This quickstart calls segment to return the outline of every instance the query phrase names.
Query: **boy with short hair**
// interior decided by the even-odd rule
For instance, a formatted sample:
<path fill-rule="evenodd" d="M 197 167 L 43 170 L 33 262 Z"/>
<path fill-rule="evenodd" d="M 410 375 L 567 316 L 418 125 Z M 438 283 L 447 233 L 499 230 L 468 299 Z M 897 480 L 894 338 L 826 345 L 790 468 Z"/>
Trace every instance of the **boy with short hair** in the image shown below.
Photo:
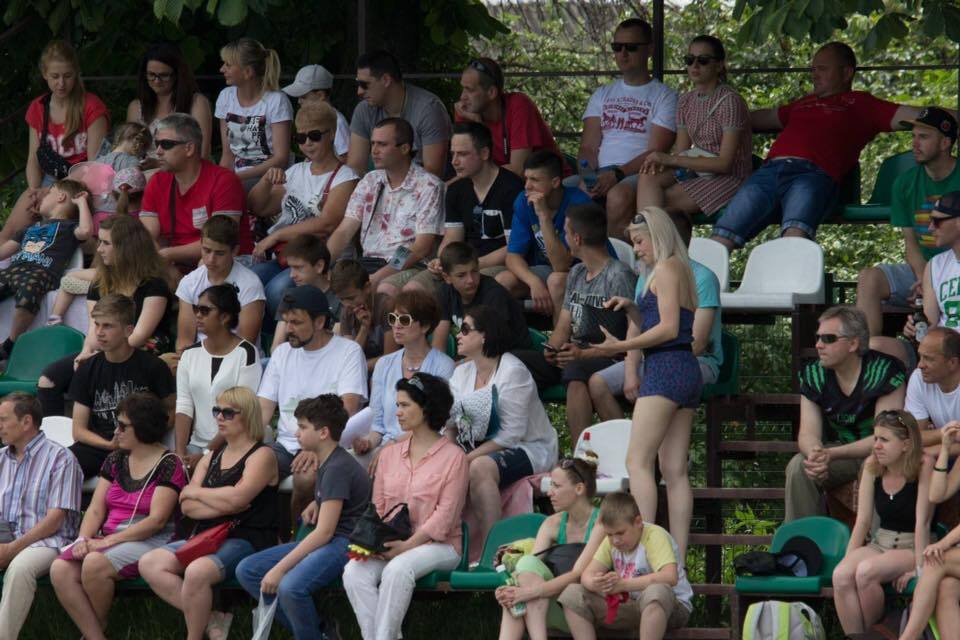
<path fill-rule="evenodd" d="M 509 348 L 514 349 L 530 348 L 530 339 L 522 306 L 495 278 L 480 272 L 478 251 L 465 241 L 450 242 L 440 254 L 443 282 L 438 291 L 441 319 L 433 333 L 432 346 L 442 352 L 446 352 L 448 336 L 458 334 L 467 308 L 476 305 L 482 305 L 501 311 L 511 330 L 513 341 Z"/>
<path fill-rule="evenodd" d="M 289 274 L 294 286 L 311 285 L 323 291 L 329 304 L 332 322 L 336 322 L 340 315 L 341 303 L 332 291 L 330 285 L 330 274 L 331 258 L 325 243 L 316 236 L 310 234 L 299 236 L 290 241 L 282 250 L 282 255 L 289 269 Z M 280 314 L 279 306 L 275 309 L 269 309 L 268 312 L 277 322 L 271 350 L 286 340 L 286 326 Z"/>
<path fill-rule="evenodd" d="M 263 319 L 265 303 L 265 292 L 259 277 L 236 260 L 240 236 L 237 222 L 227 216 L 211 216 L 204 224 L 201 233 L 201 264 L 181 280 L 176 289 L 176 294 L 180 301 L 178 316 L 176 349 L 178 354 L 185 348 L 206 338 L 197 332 L 194 306 L 198 301 L 201 293 L 211 286 L 224 283 L 233 284 L 237 289 L 241 309 L 236 334 L 259 347 L 259 336 Z"/>
<path fill-rule="evenodd" d="M 77 248 L 90 237 L 92 230 L 92 219 L 86 187 L 78 181 L 65 179 L 55 182 L 38 205 L 40 220 L 16 234 L 14 238 L 0 245 L 0 260 L 12 257 L 9 266 L 0 271 L 0 300 L 13 296 L 15 300 L 15 308 L 9 336 L 0 348 L 0 359 L 8 358 L 15 340 L 29 329 L 47 292 L 58 288 L 61 277 Z"/>
<path fill-rule="evenodd" d="M 388 304 L 389 298 L 384 294 L 375 292 L 369 276 L 361 263 L 354 260 L 339 260 L 331 272 L 331 289 L 341 302 L 341 315 L 335 333 L 358 343 L 362 348 L 367 361 L 368 372 L 372 373 L 377 360 L 381 356 L 396 350 L 396 345 L 387 323 Z"/>
<path fill-rule="evenodd" d="M 599 521 L 606 535 L 581 577 L 581 583 L 568 585 L 558 598 L 574 640 L 596 639 L 598 628 L 630 630 L 639 629 L 639 637 L 645 640 L 661 640 L 667 630 L 683 627 L 690 616 L 692 592 L 675 542 L 666 530 L 652 523 L 644 523 L 634 498 L 623 491 L 606 495 L 600 508 Z M 614 622 L 608 626 L 605 622 L 608 607 L 606 597 L 626 593 L 627 599 L 619 605 Z"/>
<path fill-rule="evenodd" d="M 337 638 L 336 631 L 318 616 L 312 597 L 313 592 L 330 584 L 340 576 L 347 561 L 348 537 L 370 499 L 370 481 L 365 469 L 338 443 L 349 418 L 341 399 L 333 394 L 322 394 L 315 398 L 300 401 L 294 413 L 297 423 L 297 439 L 302 449 L 314 453 L 318 461 L 314 499 L 303 512 L 303 523 L 316 526 L 303 540 L 273 547 L 247 557 L 237 566 L 236 577 L 247 592 L 257 600 L 261 593 L 278 597 L 277 617 L 293 634 L 297 640 Z"/>

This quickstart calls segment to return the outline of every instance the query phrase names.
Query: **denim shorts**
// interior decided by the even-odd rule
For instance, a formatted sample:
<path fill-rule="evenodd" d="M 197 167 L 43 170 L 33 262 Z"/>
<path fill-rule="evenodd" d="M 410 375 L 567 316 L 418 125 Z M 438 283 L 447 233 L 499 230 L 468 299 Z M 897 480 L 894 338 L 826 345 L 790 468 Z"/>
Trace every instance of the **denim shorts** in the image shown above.
<path fill-rule="evenodd" d="M 812 162 L 795 158 L 784 158 L 767 161 L 745 181 L 715 224 L 712 235 L 733 241 L 740 248 L 770 224 L 781 223 L 781 233 L 791 228 L 799 228 L 809 239 L 814 239 L 818 225 L 834 208 L 840 187 L 835 180 Z"/>
<path fill-rule="evenodd" d="M 912 269 L 909 264 L 901 263 L 899 264 L 878 264 L 877 268 L 883 272 L 887 279 L 890 292 L 887 302 L 892 305 L 901 306 L 910 306 L 909 298 L 913 286 L 917 279 Z"/>
<path fill-rule="evenodd" d="M 499 473 L 499 480 L 498 487 L 502 489 L 525 477 L 533 474 L 533 469 L 531 461 L 525 451 L 518 447 L 508 449 L 502 449 L 489 454 L 488 455 L 497 465 Z"/>
<path fill-rule="evenodd" d="M 289 452 L 283 445 L 275 441 L 268 445 L 274 453 L 277 460 L 278 466 L 279 480 L 282 481 L 292 474 L 292 463 L 298 452 L 294 453 Z"/>
<path fill-rule="evenodd" d="M 255 552 L 255 548 L 249 541 L 238 538 L 228 538 L 216 553 L 206 556 L 216 564 L 221 572 L 222 581 L 234 578 L 237 565 L 245 558 Z M 179 540 L 163 546 L 166 550 L 174 552 L 185 544 L 187 540 Z"/>

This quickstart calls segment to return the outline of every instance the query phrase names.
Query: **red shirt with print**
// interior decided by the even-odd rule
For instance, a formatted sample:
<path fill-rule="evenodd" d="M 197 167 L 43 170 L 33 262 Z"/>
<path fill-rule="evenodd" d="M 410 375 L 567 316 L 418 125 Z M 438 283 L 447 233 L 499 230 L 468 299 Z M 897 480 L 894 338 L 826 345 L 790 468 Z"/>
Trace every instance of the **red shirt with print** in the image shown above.
<path fill-rule="evenodd" d="M 492 158 L 496 164 L 503 165 L 509 163 L 503 148 L 505 143 L 509 149 L 528 149 L 535 151 L 546 148 L 560 153 L 551 131 L 534 103 L 526 94 L 519 92 L 508 92 L 503 94 L 506 117 L 494 122 L 482 121 L 490 129 L 493 143 Z M 457 115 L 456 122 L 464 122 L 463 118 Z M 504 120 L 507 124 L 506 135 L 504 131 Z"/>
<path fill-rule="evenodd" d="M 48 119 L 46 136 L 50 146 L 66 160 L 71 165 L 87 160 L 87 130 L 99 117 L 105 117 L 109 122 L 109 113 L 103 102 L 94 94 L 85 91 L 84 98 L 84 111 L 80 129 L 71 136 L 69 140 L 64 140 L 65 123 L 56 123 Z M 39 138 L 43 127 L 44 113 L 44 102 L 49 94 L 45 94 L 38 97 L 31 102 L 26 111 L 25 120 L 29 126 L 37 132 Z"/>

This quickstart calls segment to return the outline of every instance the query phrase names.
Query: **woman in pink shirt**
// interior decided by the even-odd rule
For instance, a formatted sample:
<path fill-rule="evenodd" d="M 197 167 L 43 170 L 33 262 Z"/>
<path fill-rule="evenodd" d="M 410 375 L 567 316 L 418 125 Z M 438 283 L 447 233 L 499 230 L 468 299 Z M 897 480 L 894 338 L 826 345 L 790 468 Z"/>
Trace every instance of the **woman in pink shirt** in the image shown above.
<path fill-rule="evenodd" d="M 410 434 L 409 438 L 382 450 L 377 467 L 372 499 L 381 516 L 398 503 L 408 504 L 413 533 L 407 540 L 386 543 L 387 552 L 364 561 L 350 560 L 343 575 L 343 585 L 358 621 L 364 640 L 393 640 L 397 638 L 414 590 L 416 580 L 434 571 L 455 569 L 462 553 L 461 519 L 469 477 L 469 467 L 462 449 L 439 433 L 448 419 L 453 400 L 446 382 L 435 376 L 418 372 L 413 377 L 397 381 L 397 416 L 401 429 Z"/>

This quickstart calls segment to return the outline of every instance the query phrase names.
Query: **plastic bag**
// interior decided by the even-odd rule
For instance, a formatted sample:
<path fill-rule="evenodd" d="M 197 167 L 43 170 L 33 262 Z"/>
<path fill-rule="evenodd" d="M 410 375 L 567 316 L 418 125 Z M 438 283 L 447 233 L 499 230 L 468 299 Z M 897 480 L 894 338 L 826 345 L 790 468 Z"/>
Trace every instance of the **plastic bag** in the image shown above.
<path fill-rule="evenodd" d="M 251 636 L 252 640 L 269 640 L 270 633 L 278 602 L 276 594 L 268 605 L 265 601 L 264 595 L 261 591 L 258 604 L 252 613 L 252 624 L 253 632 Z"/>

